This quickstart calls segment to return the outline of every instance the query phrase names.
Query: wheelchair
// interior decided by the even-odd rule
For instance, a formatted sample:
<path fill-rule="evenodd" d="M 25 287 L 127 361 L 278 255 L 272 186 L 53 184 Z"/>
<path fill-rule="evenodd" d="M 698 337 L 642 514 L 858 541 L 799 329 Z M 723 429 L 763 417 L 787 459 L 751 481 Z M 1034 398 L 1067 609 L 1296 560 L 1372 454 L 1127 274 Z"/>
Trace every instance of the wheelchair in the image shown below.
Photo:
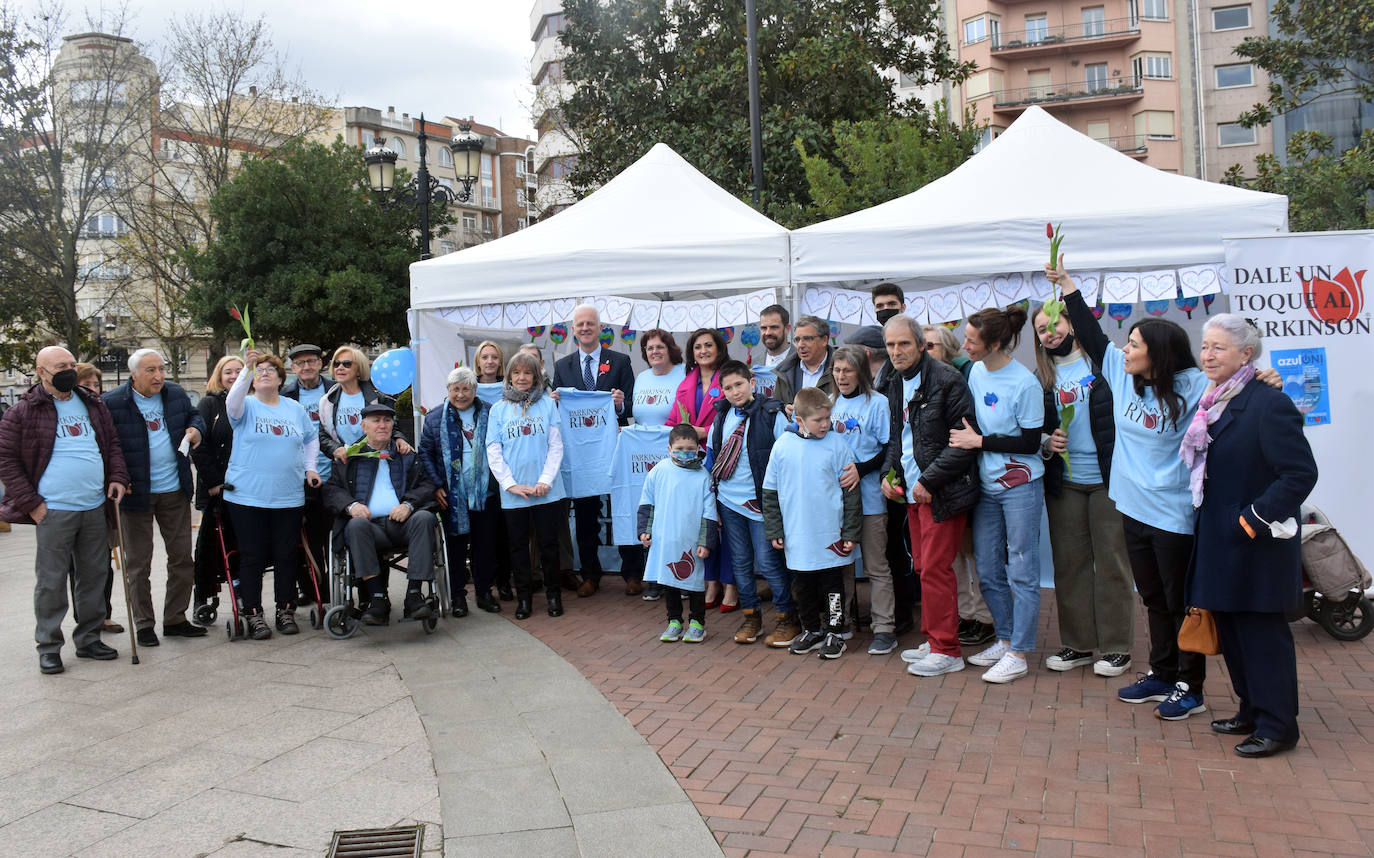
<path fill-rule="evenodd" d="M 327 559 L 330 607 L 323 617 L 324 628 L 330 637 L 339 640 L 350 638 L 362 624 L 365 599 L 361 596 L 362 580 L 354 578 L 352 562 L 342 536 L 331 529 L 328 542 Z M 442 519 L 436 515 L 436 533 L 434 541 L 433 580 L 424 583 L 425 598 L 430 608 L 430 616 L 418 621 L 403 618 L 400 622 L 420 622 L 426 634 L 433 634 L 440 618 L 451 615 L 451 598 L 448 575 L 446 541 Z M 381 574 L 385 577 L 393 570 L 405 573 L 408 550 L 400 549 L 380 553 Z"/>

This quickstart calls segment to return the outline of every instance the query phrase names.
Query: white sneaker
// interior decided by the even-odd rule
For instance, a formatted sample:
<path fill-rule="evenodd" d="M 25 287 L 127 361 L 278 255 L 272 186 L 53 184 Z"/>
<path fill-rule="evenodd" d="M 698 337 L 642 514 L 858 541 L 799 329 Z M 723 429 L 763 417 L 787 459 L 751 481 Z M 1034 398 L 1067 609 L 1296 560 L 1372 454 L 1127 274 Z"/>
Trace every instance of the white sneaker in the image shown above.
<path fill-rule="evenodd" d="M 930 653 L 926 658 L 908 665 L 907 672 L 917 676 L 934 676 L 961 671 L 966 667 L 963 658 L 940 653 Z"/>
<path fill-rule="evenodd" d="M 1102 656 L 1093 666 L 1094 673 L 1099 676 L 1110 677 L 1119 676 L 1131 667 L 1132 662 L 1129 654 L 1123 653 L 1109 653 Z"/>
<path fill-rule="evenodd" d="M 988 648 L 968 658 L 969 663 L 979 666 L 993 666 L 1010 651 L 1010 644 L 999 640 Z"/>
<path fill-rule="evenodd" d="M 930 655 L 931 651 L 929 641 L 916 648 L 903 650 L 900 654 L 900 658 L 905 662 L 909 664 L 923 660 Z"/>
<path fill-rule="evenodd" d="M 1028 667 L 1025 659 L 1007 652 L 987 671 L 982 676 L 983 680 L 992 683 L 1002 684 L 1009 683 L 1018 678 L 1027 675 Z"/>

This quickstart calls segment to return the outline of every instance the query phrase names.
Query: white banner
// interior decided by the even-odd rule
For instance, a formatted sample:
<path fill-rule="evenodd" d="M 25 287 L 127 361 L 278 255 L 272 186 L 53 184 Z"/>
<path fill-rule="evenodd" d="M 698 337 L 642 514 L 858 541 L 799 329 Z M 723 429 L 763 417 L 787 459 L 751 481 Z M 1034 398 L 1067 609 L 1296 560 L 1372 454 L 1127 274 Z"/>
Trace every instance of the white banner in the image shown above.
<path fill-rule="evenodd" d="M 1366 525 L 1370 469 L 1364 434 L 1374 420 L 1374 378 L 1367 370 L 1374 339 L 1362 282 L 1368 269 L 1374 268 L 1374 231 L 1295 234 L 1224 241 L 1226 260 L 1224 280 L 1229 282 L 1232 311 L 1256 321 L 1263 336 L 1264 355 L 1259 363 L 1271 365 L 1283 378 L 1284 388 L 1305 416 L 1308 437 L 1319 469 L 1319 481 L 1309 501 L 1322 509 L 1365 563 L 1374 562 L 1374 530 Z"/>

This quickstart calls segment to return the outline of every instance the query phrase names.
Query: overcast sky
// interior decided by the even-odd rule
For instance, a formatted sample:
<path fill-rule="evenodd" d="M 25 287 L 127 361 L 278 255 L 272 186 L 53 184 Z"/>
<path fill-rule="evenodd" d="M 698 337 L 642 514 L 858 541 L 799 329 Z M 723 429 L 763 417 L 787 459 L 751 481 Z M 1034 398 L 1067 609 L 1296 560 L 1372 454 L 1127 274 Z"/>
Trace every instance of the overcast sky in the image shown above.
<path fill-rule="evenodd" d="M 533 137 L 529 106 L 532 95 L 528 67 L 534 44 L 530 41 L 529 16 L 534 0 L 240 0 L 228 4 L 178 0 L 129 0 L 132 23 L 125 32 L 143 44 L 161 42 L 168 14 L 190 9 L 207 13 L 226 8 L 250 18 L 265 15 L 276 48 L 314 89 L 337 99 L 340 106 L 395 107 L 398 114 L 426 112 L 427 118 L 472 115 L 477 121 L 496 126 L 513 135 Z M 72 32 L 84 30 L 87 8 L 98 18 L 100 5 L 67 0 L 67 12 Z M 18 0 L 19 8 L 37 8 L 38 0 Z M 119 5 L 112 0 L 104 8 Z"/>

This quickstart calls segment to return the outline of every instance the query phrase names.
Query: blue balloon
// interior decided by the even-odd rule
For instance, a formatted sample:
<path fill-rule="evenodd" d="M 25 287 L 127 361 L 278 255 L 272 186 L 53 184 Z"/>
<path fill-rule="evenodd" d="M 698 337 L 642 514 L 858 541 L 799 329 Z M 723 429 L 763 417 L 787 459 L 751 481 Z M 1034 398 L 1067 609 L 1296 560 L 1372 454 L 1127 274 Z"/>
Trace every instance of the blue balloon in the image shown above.
<path fill-rule="evenodd" d="M 371 364 L 371 380 L 378 390 L 388 395 L 395 396 L 407 389 L 414 381 L 416 365 L 414 354 L 409 348 L 396 348 L 383 353 Z"/>

